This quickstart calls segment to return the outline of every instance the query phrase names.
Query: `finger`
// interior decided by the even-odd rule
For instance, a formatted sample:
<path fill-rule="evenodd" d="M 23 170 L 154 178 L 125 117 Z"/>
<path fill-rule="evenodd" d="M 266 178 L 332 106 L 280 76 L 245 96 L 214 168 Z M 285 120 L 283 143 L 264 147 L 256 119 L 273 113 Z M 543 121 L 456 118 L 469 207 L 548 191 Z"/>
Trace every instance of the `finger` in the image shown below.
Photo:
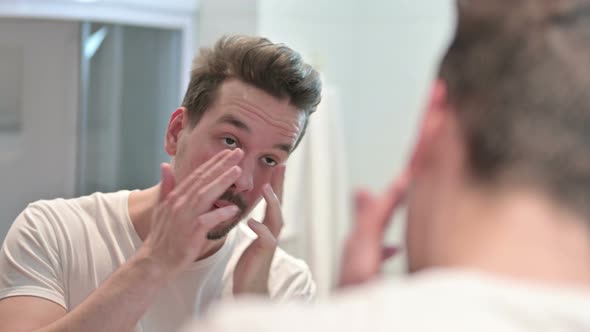
<path fill-rule="evenodd" d="M 208 164 L 204 167 L 200 167 L 203 171 L 201 177 L 194 180 L 187 192 L 187 197 L 193 197 L 197 196 L 199 191 L 214 181 L 232 167 L 237 165 L 244 155 L 241 149 L 236 149 L 216 163 L 214 164 Z"/>
<path fill-rule="evenodd" d="M 265 217 L 263 223 L 271 232 L 277 238 L 283 226 L 283 218 L 279 199 L 269 184 L 265 184 L 263 188 L 263 197 L 267 204 L 266 208 Z"/>
<path fill-rule="evenodd" d="M 377 221 L 380 228 L 381 232 L 387 227 L 396 209 L 403 203 L 409 183 L 409 176 L 406 172 L 396 180 L 379 200 L 377 211 Z"/>
<path fill-rule="evenodd" d="M 284 180 L 286 172 L 286 166 L 284 165 L 279 165 L 275 170 L 271 179 L 271 185 L 274 192 L 278 198 L 278 199 L 281 205 L 283 201 L 284 184 Z"/>
<path fill-rule="evenodd" d="M 202 176 L 205 168 L 209 164 L 217 163 L 220 160 L 228 156 L 232 152 L 229 150 L 223 150 L 214 156 L 199 167 L 192 171 L 177 187 L 176 192 L 184 192 L 198 177 Z"/>
<path fill-rule="evenodd" d="M 249 219 L 247 224 L 252 231 L 258 235 L 258 238 L 251 244 L 261 249 L 272 248 L 276 248 L 277 244 L 277 239 L 268 228 L 263 224 L 253 219 Z"/>
<path fill-rule="evenodd" d="M 239 149 L 231 150 L 226 149 L 216 155 L 191 172 L 189 176 L 180 183 L 176 191 L 178 195 L 185 194 L 191 197 L 201 187 L 207 184 L 220 175 L 239 162 L 243 156 L 243 151 Z"/>
<path fill-rule="evenodd" d="M 374 195 L 366 189 L 359 189 L 355 194 L 355 211 L 354 211 L 356 232 L 360 231 L 365 234 L 372 234 L 376 233 L 378 228 L 376 225 L 381 224 L 376 220 L 377 216 L 377 212 L 376 208 L 379 202 L 379 198 Z"/>
<path fill-rule="evenodd" d="M 204 172 L 202 176 L 201 185 L 206 185 L 213 181 L 230 168 L 237 165 L 242 159 L 244 155 L 243 150 L 239 149 L 233 149 L 228 156 L 215 163 L 205 165 Z"/>
<path fill-rule="evenodd" d="M 220 223 L 229 220 L 234 217 L 239 212 L 239 208 L 235 205 L 231 205 L 208 212 L 198 217 L 196 228 L 197 228 L 201 231 L 206 232 L 216 226 Z"/>
<path fill-rule="evenodd" d="M 385 261 L 395 256 L 401 252 L 401 250 L 399 247 L 389 246 L 390 247 L 386 247 L 382 248 L 382 261 Z"/>
<path fill-rule="evenodd" d="M 365 215 L 369 209 L 370 203 L 374 199 L 371 193 L 364 189 L 360 189 L 355 192 L 354 196 L 355 216 L 357 221 L 363 220 L 363 215 Z"/>
<path fill-rule="evenodd" d="M 190 197 L 190 204 L 195 207 L 196 212 L 202 212 L 206 209 L 209 209 L 214 202 L 226 191 L 231 187 L 240 176 L 242 171 L 240 167 L 234 166 L 226 171 L 206 186 L 200 188 L 195 194 Z"/>
<path fill-rule="evenodd" d="M 162 202 L 175 187 L 175 180 L 174 173 L 169 163 L 162 163 L 160 167 L 161 171 L 161 181 L 159 197 L 158 201 Z"/>

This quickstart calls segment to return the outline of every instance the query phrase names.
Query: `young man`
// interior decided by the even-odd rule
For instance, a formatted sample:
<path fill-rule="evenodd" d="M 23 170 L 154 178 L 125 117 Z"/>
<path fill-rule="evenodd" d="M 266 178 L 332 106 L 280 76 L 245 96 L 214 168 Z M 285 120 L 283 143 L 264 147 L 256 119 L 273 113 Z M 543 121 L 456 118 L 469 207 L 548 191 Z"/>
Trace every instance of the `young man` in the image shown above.
<path fill-rule="evenodd" d="M 342 284 L 348 286 L 370 282 L 359 288 L 349 288 L 327 303 L 311 307 L 293 305 L 287 308 L 251 303 L 220 310 L 204 323 L 194 326 L 189 331 L 477 331 L 590 331 L 590 130 L 590 0 L 465 0 L 458 2 L 459 18 L 457 34 L 442 63 L 439 78 L 434 86 L 407 172 L 382 197 L 363 192 L 357 194 L 356 224 L 347 243 L 343 259 Z M 408 224 L 406 237 L 410 276 L 403 280 L 375 280 L 384 255 L 391 252 L 382 245 L 384 232 L 391 216 L 403 201 L 408 205 Z"/>
<path fill-rule="evenodd" d="M 204 50 L 195 60 L 189 87 L 182 105 L 172 115 L 165 139 L 165 147 L 173 163 L 161 165 L 161 183 L 147 190 L 97 194 L 70 200 L 41 201 L 29 205 L 14 222 L 0 253 L 0 319 L 3 331 L 174 331 L 190 316 L 200 313 L 219 297 L 251 293 L 262 294 L 278 300 L 311 298 L 316 290 L 307 266 L 276 247 L 282 223 L 280 204 L 285 162 L 302 137 L 310 115 L 319 103 L 321 86 L 318 73 L 289 48 L 258 37 L 234 36 L 220 40 L 212 50 Z M 251 220 L 245 225 L 236 226 L 263 196 L 267 204 L 265 219 L 261 223 Z"/>

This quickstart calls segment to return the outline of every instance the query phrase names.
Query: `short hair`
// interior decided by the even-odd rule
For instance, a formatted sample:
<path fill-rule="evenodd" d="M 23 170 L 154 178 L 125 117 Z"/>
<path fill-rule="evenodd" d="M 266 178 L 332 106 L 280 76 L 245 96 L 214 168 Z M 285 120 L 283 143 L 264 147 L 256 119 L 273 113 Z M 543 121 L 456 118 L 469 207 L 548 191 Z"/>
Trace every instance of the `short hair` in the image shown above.
<path fill-rule="evenodd" d="M 458 24 L 455 38 L 441 65 L 440 77 L 446 84 L 450 103 L 457 114 L 466 145 L 469 167 L 475 179 L 493 184 L 507 179 L 521 181 L 541 188 L 559 201 L 586 217 L 590 216 L 590 0 L 458 0 Z"/>
<path fill-rule="evenodd" d="M 266 38 L 240 35 L 222 37 L 212 48 L 201 49 L 199 54 L 194 58 L 189 85 L 182 104 L 188 110 L 190 126 L 196 125 L 202 116 L 215 100 L 218 91 L 221 84 L 228 79 L 234 78 L 256 87 L 277 98 L 289 98 L 290 103 L 305 113 L 305 123 L 301 134 L 295 146 L 299 143 L 305 132 L 310 115 L 315 111 L 321 99 L 321 90 L 322 86 L 319 73 L 308 64 L 304 62 L 300 54 L 283 44 L 274 44 Z"/>

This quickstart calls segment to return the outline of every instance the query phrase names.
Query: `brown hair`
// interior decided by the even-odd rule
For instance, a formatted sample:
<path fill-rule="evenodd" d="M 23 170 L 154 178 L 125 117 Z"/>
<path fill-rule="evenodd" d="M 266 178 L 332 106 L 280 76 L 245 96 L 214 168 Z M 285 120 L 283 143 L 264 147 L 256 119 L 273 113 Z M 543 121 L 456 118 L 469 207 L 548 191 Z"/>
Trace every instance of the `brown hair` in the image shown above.
<path fill-rule="evenodd" d="M 265 38 L 239 35 L 222 37 L 211 49 L 202 49 L 193 61 L 193 65 L 190 82 L 182 104 L 188 109 L 190 124 L 194 127 L 208 108 L 214 101 L 219 87 L 224 81 L 230 78 L 235 78 L 252 85 L 264 91 L 277 98 L 289 98 L 291 104 L 306 113 L 306 121 L 302 132 L 296 144 L 297 145 L 303 136 L 310 116 L 315 110 L 321 99 L 321 83 L 318 72 L 313 69 L 309 64 L 305 63 L 300 55 L 290 48 L 282 44 L 274 44 Z"/>
<path fill-rule="evenodd" d="M 459 20 L 455 38 L 442 63 L 440 77 L 446 82 L 450 101 L 457 113 L 464 134 L 471 171 L 476 180 L 494 183 L 505 178 L 518 179 L 543 188 L 563 203 L 590 218 L 590 1 L 544 0 L 459 0 L 458 5 Z"/>

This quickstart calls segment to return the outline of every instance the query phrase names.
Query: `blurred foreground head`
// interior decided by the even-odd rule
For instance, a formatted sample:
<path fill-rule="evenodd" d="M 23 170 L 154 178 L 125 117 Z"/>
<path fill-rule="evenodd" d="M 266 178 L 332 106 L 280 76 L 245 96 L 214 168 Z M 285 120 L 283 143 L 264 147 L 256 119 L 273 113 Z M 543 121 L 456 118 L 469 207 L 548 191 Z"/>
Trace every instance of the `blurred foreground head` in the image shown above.
<path fill-rule="evenodd" d="M 407 235 L 410 270 L 415 271 L 426 267 L 455 265 L 457 252 L 473 250 L 469 239 L 476 229 L 488 230 L 485 219 L 492 216 L 513 197 L 530 193 L 538 201 L 545 200 L 549 209 L 564 211 L 590 224 L 590 0 L 461 0 L 457 2 L 458 23 L 455 37 L 441 64 L 438 79 L 434 85 L 410 165 L 414 178 L 408 201 L 409 206 Z M 477 215 L 482 216 L 465 222 L 463 217 Z"/>

